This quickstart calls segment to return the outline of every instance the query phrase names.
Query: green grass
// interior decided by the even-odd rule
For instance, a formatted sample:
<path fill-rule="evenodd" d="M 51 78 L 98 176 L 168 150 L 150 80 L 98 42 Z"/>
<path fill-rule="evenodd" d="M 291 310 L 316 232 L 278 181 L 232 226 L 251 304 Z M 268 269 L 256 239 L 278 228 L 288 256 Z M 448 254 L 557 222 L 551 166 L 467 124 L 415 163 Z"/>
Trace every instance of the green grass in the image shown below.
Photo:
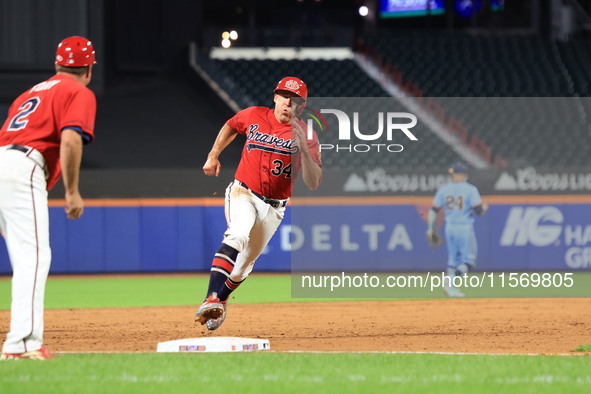
<path fill-rule="evenodd" d="M 174 275 L 166 276 L 142 275 L 128 277 L 96 276 L 69 278 L 61 276 L 57 278 L 49 277 L 46 288 L 45 309 L 91 308 L 106 307 L 129 307 L 199 305 L 203 301 L 208 283 L 208 276 L 195 274 L 193 277 L 184 275 L 180 276 Z M 297 299 L 291 298 L 291 283 L 289 275 L 267 275 L 254 273 L 232 296 L 232 304 L 248 303 L 334 301 L 353 300 L 353 298 L 343 298 L 335 299 L 315 298 Z M 0 310 L 10 310 L 10 281 L 8 277 L 4 277 L 0 282 Z"/>
<path fill-rule="evenodd" d="M 290 354 L 256 353 L 252 354 L 104 354 L 58 355 L 56 360 L 48 362 L 22 361 L 0 363 L 0 390 L 4 393 L 42 392 L 47 393 L 194 393 L 198 392 L 217 393 L 229 392 L 242 393 L 359 393 L 375 392 L 420 393 L 430 392 L 462 394 L 485 393 L 582 393 L 591 391 L 591 380 L 588 357 L 507 356 L 387 354 Z"/>
<path fill-rule="evenodd" d="M 591 352 L 591 344 L 586 344 L 584 345 L 580 345 L 576 347 L 573 351 L 576 352 Z"/>
<path fill-rule="evenodd" d="M 207 288 L 208 276 L 195 274 L 194 276 L 182 275 L 143 275 L 123 277 L 110 276 L 98 277 L 94 276 L 70 278 L 62 276 L 49 278 L 46 291 L 46 309 L 114 307 L 128 307 L 194 305 L 200 304 Z M 300 288 L 299 293 L 318 296 L 314 298 L 293 298 L 291 293 L 292 281 L 289 275 L 273 275 L 254 273 L 233 295 L 232 303 L 296 302 L 356 300 L 360 298 L 343 298 L 347 296 L 367 297 L 367 292 L 355 292 L 356 289 L 341 289 L 332 293 L 326 289 L 310 289 L 304 293 Z M 536 290 L 541 296 L 567 296 L 563 289 L 530 289 L 512 288 L 506 283 L 504 288 L 500 288 L 500 283 L 497 278 L 495 288 L 468 289 L 464 292 L 469 296 L 481 298 L 532 296 L 531 290 Z M 443 297 L 443 293 L 440 289 L 430 292 L 428 288 L 420 292 L 413 292 L 411 288 L 406 294 L 398 288 L 384 289 L 378 291 L 386 290 L 391 297 L 386 299 L 424 297 L 426 292 L 431 293 L 427 296 Z M 569 296 L 589 296 L 591 292 L 591 273 L 577 273 L 574 277 L 576 286 L 572 288 L 576 293 Z M 0 277 L 0 310 L 10 310 L 10 277 Z"/>
<path fill-rule="evenodd" d="M 50 276 L 46 288 L 46 309 L 120 307 L 165 306 L 184 305 L 196 305 L 201 303 L 207 289 L 208 277 L 203 275 L 187 276 L 160 276 L 140 275 L 136 277 L 98 277 L 78 278 L 74 279 L 61 276 L 57 279 Z M 290 297 L 290 278 L 286 275 L 252 275 L 236 293 L 232 303 L 288 302 L 293 300 Z M 5 277 L 0 283 L 0 310 L 10 310 L 10 281 Z"/>

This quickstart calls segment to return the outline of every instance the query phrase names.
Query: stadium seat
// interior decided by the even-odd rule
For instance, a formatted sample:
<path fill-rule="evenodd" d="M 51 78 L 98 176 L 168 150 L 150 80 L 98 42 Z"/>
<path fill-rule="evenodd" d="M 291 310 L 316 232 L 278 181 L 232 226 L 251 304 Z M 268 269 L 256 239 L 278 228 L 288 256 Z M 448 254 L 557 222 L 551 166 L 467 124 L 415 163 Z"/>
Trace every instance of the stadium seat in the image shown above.
<path fill-rule="evenodd" d="M 424 96 L 438 97 L 443 108 L 466 126 L 470 135 L 476 135 L 510 164 L 526 164 L 541 167 L 563 166 L 576 167 L 587 167 L 591 165 L 591 157 L 588 153 L 589 126 L 581 120 L 581 113 L 591 120 L 591 105 L 588 98 L 576 98 L 589 96 L 591 89 L 591 38 L 579 37 L 565 43 L 557 42 L 534 34 L 512 35 L 429 32 L 406 32 L 399 36 L 392 34 L 380 34 L 364 37 L 364 43 L 380 53 L 384 59 L 400 70 L 405 79 L 410 80 L 422 90 Z M 453 100 L 449 97 L 489 97 L 478 105 L 468 99 Z"/>

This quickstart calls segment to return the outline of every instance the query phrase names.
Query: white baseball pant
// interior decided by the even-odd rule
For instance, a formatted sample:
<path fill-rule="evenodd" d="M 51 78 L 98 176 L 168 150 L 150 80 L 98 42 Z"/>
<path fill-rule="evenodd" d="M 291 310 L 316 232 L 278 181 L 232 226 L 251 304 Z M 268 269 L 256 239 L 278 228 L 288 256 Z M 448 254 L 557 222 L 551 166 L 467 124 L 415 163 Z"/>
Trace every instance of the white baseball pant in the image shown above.
<path fill-rule="evenodd" d="M 30 150 L 28 154 L 5 147 L 0 147 L 0 228 L 4 234 L 13 272 L 11 314 L 10 330 L 2 348 L 2 353 L 21 353 L 40 349 L 43 342 L 44 318 L 44 300 L 45 286 L 51 262 L 51 252 L 49 242 L 49 220 L 45 173 L 43 169 L 45 163 L 42 155 L 37 150 Z"/>
<path fill-rule="evenodd" d="M 233 282 L 240 282 L 247 278 L 252 271 L 256 260 L 264 250 L 283 219 L 285 211 L 285 207 L 274 208 L 257 197 L 249 190 L 239 185 L 238 181 L 234 181 L 226 188 L 225 213 L 228 227 L 224 235 L 224 243 L 236 249 L 239 253 L 230 277 Z"/>

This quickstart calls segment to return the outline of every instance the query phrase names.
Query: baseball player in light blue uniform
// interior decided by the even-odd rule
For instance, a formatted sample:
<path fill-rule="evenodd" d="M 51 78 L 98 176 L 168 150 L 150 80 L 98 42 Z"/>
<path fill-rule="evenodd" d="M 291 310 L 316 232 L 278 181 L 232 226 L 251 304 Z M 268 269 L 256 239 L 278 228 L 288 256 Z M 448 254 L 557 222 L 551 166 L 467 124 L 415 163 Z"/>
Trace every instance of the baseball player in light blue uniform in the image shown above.
<path fill-rule="evenodd" d="M 467 182 L 467 167 L 462 163 L 454 163 L 449 170 L 453 181 L 439 188 L 435 195 L 433 206 L 428 215 L 428 230 L 427 235 L 435 231 L 434 226 L 438 211 L 443 207 L 445 214 L 445 235 L 448 251 L 448 262 L 447 275 L 451 278 L 466 274 L 475 266 L 477 253 L 477 244 L 473 228 L 474 214 L 483 215 L 488 208 L 487 204 L 483 203 L 478 189 L 473 185 Z M 445 293 L 451 297 L 464 297 L 463 293 L 446 281 L 444 288 Z"/>

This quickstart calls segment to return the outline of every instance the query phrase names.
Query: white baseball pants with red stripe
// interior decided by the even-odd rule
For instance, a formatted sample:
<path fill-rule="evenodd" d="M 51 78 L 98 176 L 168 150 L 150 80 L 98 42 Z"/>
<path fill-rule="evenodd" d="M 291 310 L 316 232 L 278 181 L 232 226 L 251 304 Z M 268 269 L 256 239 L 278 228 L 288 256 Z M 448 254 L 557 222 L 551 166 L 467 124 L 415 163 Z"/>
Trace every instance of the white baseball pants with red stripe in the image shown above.
<path fill-rule="evenodd" d="M 0 228 L 5 238 L 13 273 L 10 330 L 2 348 L 2 353 L 20 353 L 37 350 L 42 347 L 44 324 L 44 300 L 45 286 L 51 262 L 51 252 L 49 242 L 49 227 L 48 206 L 45 175 L 43 168 L 44 163 L 42 155 L 34 149 L 29 155 L 17 150 L 8 150 L 4 147 L 0 147 Z"/>
<path fill-rule="evenodd" d="M 257 197 L 249 190 L 239 185 L 237 181 L 233 181 L 226 190 L 225 212 L 228 228 L 225 233 L 223 242 L 237 250 L 239 253 L 230 277 L 231 281 L 240 282 L 247 278 L 252 271 L 256 260 L 264 250 L 279 226 L 284 216 L 286 207 L 274 208 Z"/>

